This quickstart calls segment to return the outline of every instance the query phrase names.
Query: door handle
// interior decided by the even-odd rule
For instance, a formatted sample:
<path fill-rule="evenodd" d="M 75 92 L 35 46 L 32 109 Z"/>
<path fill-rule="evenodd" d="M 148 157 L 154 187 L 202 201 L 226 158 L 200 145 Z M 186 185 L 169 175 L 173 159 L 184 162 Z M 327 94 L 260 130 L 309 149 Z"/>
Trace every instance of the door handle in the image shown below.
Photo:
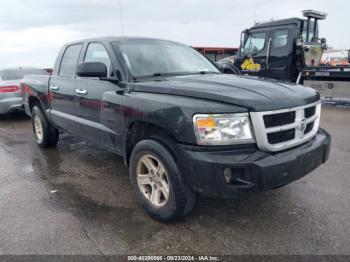
<path fill-rule="evenodd" d="M 87 90 L 83 89 L 76 89 L 75 91 L 77 95 L 79 95 L 83 96 L 87 94 L 88 93 Z"/>
<path fill-rule="evenodd" d="M 50 90 L 53 91 L 58 91 L 59 89 L 59 87 L 55 85 L 50 85 Z"/>

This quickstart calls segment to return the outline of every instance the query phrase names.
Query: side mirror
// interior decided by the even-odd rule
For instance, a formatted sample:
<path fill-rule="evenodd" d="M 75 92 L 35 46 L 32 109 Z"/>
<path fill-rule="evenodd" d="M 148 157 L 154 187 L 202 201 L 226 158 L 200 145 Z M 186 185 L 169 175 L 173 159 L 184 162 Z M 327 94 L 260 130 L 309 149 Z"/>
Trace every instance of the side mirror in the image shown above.
<path fill-rule="evenodd" d="M 80 77 L 98 77 L 100 78 L 107 77 L 107 68 L 105 64 L 100 62 L 85 62 L 78 65 L 77 66 L 76 74 Z"/>

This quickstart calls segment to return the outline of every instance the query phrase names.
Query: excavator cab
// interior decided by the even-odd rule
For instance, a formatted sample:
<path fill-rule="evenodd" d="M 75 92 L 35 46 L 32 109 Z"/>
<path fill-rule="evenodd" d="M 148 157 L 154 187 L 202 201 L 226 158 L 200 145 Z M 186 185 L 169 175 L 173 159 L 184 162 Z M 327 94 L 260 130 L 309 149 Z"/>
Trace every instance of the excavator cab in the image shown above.
<path fill-rule="evenodd" d="M 318 20 L 323 20 L 326 18 L 327 14 L 311 10 L 306 10 L 302 13 L 307 19 L 303 26 L 303 32 L 297 42 L 297 46 L 301 49 L 301 62 L 303 67 L 312 67 L 319 66 L 322 56 L 323 52 L 326 48 L 326 41 L 324 38 L 320 39 L 318 35 Z"/>

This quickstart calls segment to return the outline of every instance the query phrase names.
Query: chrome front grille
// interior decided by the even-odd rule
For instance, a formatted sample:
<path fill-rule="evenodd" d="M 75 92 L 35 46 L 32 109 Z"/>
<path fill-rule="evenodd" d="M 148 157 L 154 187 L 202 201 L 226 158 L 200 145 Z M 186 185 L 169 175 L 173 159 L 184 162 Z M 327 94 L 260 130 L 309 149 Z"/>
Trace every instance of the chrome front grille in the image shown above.
<path fill-rule="evenodd" d="M 250 113 L 257 143 L 259 148 L 266 151 L 281 151 L 301 144 L 311 139 L 316 134 L 319 127 L 321 108 L 320 102 L 309 104 L 309 105 L 293 108 L 272 111 L 256 112 L 252 112 Z"/>

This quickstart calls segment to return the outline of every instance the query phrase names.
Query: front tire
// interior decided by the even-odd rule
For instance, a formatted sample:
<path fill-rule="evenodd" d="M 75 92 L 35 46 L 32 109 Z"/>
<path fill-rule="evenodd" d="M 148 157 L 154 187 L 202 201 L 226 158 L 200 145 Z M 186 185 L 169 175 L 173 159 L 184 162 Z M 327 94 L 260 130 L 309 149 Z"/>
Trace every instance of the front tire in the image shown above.
<path fill-rule="evenodd" d="M 58 129 L 54 128 L 47 120 L 40 107 L 36 106 L 34 106 L 32 110 L 32 123 L 33 129 L 37 144 L 42 147 L 52 147 L 56 145 L 59 139 L 59 133 Z"/>
<path fill-rule="evenodd" d="M 182 176 L 174 158 L 164 146 L 156 141 L 152 140 L 143 140 L 136 145 L 132 152 L 130 160 L 130 171 L 129 169 L 130 180 L 137 198 L 144 209 L 154 218 L 162 222 L 167 222 L 176 220 L 187 214 L 194 207 L 196 194 L 187 184 Z"/>

